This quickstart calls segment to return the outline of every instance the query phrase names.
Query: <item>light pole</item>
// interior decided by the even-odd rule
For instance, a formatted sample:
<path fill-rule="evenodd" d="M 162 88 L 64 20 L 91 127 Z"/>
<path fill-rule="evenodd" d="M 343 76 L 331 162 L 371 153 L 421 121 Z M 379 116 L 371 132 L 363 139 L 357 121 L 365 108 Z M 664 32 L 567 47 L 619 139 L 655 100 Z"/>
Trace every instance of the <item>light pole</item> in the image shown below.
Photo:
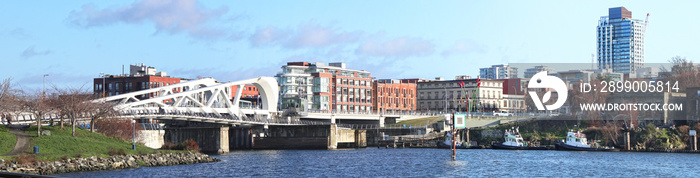
<path fill-rule="evenodd" d="M 43 83 L 42 96 L 42 100 L 46 99 L 45 98 L 45 78 L 50 74 L 44 74 L 43 77 Z"/>
<path fill-rule="evenodd" d="M 132 119 L 131 121 L 132 123 L 132 149 L 135 150 L 135 125 L 136 121 Z"/>

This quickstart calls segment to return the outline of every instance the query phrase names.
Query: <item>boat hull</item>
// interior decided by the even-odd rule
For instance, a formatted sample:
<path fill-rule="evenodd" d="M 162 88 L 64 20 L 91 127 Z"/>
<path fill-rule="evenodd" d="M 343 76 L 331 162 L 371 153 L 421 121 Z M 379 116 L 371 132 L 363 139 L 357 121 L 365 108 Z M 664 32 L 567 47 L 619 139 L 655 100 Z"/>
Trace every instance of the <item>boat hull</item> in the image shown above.
<path fill-rule="evenodd" d="M 578 151 L 611 151 L 612 149 L 599 148 L 595 148 L 579 147 L 567 145 L 563 143 L 556 143 L 555 146 L 557 150 L 561 150 Z"/>
<path fill-rule="evenodd" d="M 504 145 L 500 143 L 497 143 L 492 145 L 492 149 L 499 149 L 516 150 L 547 150 L 550 148 L 544 147 L 528 147 L 512 146 Z"/>

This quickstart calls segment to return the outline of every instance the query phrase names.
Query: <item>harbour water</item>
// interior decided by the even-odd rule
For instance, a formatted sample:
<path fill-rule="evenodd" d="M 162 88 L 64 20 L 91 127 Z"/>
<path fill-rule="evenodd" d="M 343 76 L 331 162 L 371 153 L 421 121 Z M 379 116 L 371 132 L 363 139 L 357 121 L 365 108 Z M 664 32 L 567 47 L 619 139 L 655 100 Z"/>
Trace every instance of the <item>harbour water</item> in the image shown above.
<path fill-rule="evenodd" d="M 161 167 L 144 167 L 133 169 L 77 173 L 56 175 L 62 177 L 339 177 L 465 177 L 484 177 L 488 176 L 525 177 L 579 176 L 594 177 L 694 177 L 700 174 L 700 154 L 674 153 L 605 152 L 586 152 L 546 150 L 540 151 L 524 151 L 481 149 L 471 150 L 457 150 L 457 159 L 453 162 L 450 157 L 451 150 L 445 149 L 387 149 L 367 148 L 365 149 L 318 150 L 275 150 L 253 151 L 234 151 L 227 155 L 214 155 L 222 162 Z"/>

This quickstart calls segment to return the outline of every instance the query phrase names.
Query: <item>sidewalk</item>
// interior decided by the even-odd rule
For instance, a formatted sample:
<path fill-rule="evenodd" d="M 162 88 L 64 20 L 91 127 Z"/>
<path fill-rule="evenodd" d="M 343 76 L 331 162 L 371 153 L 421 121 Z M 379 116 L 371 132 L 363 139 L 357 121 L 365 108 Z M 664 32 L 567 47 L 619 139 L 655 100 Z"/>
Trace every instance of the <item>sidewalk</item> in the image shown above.
<path fill-rule="evenodd" d="M 22 153 L 27 150 L 30 146 L 30 136 L 23 131 L 26 129 L 20 128 L 11 128 L 8 132 L 14 134 L 17 136 L 17 140 L 14 149 L 7 154 L 2 156 L 13 156 L 18 155 Z"/>

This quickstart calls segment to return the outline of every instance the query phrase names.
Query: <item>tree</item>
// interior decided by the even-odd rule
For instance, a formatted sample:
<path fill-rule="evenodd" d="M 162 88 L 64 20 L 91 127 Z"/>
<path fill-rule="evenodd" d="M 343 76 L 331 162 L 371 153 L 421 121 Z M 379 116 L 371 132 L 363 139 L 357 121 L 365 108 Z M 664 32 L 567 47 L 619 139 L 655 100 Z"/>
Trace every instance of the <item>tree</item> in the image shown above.
<path fill-rule="evenodd" d="M 17 103 L 14 101 L 14 93 L 16 92 L 13 88 L 12 81 L 11 83 L 12 78 L 7 78 L 1 81 L 0 84 L 0 116 L 2 116 L 2 118 L 6 119 L 8 123 L 8 126 L 11 122 L 10 113 L 15 106 L 13 106 Z"/>
<path fill-rule="evenodd" d="M 607 99 L 611 92 L 602 92 L 604 85 L 601 85 L 599 80 L 594 79 L 589 82 L 593 88 L 589 91 L 583 91 L 581 87 L 581 83 L 574 84 L 572 90 L 570 90 L 569 98 L 568 99 L 573 102 L 571 107 L 573 111 L 583 115 L 583 119 L 590 120 L 594 123 L 592 124 L 598 126 L 598 121 L 601 120 L 602 114 L 600 110 L 590 109 L 584 111 L 581 107 L 582 105 L 601 104 L 606 103 Z"/>
<path fill-rule="evenodd" d="M 90 118 L 90 126 L 91 124 L 90 130 L 91 132 L 95 132 L 94 127 L 95 129 L 95 121 L 109 116 L 113 116 L 115 113 L 114 106 L 116 106 L 116 103 L 110 102 L 94 102 L 90 105 L 89 112 L 91 113 Z"/>
<path fill-rule="evenodd" d="M 56 108 L 61 112 L 61 115 L 64 115 L 70 119 L 72 127 L 72 136 L 76 137 L 75 132 L 75 127 L 79 118 L 85 116 L 85 114 L 89 113 L 92 104 L 95 104 L 89 100 L 94 96 L 82 87 L 78 88 L 72 88 L 60 89 L 54 86 L 54 88 L 58 94 L 58 99 L 56 104 Z"/>
<path fill-rule="evenodd" d="M 36 119 L 37 129 L 37 137 L 40 137 L 41 135 L 42 118 L 48 113 L 53 111 L 54 107 L 43 97 L 43 91 L 37 91 L 33 93 L 25 95 L 24 99 L 25 99 L 24 105 L 25 105 L 26 110 L 34 115 Z"/>
<path fill-rule="evenodd" d="M 670 73 L 667 69 L 663 68 L 662 69 L 661 77 L 664 77 L 668 81 L 673 83 L 678 82 L 679 92 L 683 92 L 686 88 L 691 87 L 696 87 L 700 86 L 700 72 L 697 65 L 695 65 L 692 61 L 688 60 L 684 57 L 677 56 L 668 61 L 673 64 Z"/>

